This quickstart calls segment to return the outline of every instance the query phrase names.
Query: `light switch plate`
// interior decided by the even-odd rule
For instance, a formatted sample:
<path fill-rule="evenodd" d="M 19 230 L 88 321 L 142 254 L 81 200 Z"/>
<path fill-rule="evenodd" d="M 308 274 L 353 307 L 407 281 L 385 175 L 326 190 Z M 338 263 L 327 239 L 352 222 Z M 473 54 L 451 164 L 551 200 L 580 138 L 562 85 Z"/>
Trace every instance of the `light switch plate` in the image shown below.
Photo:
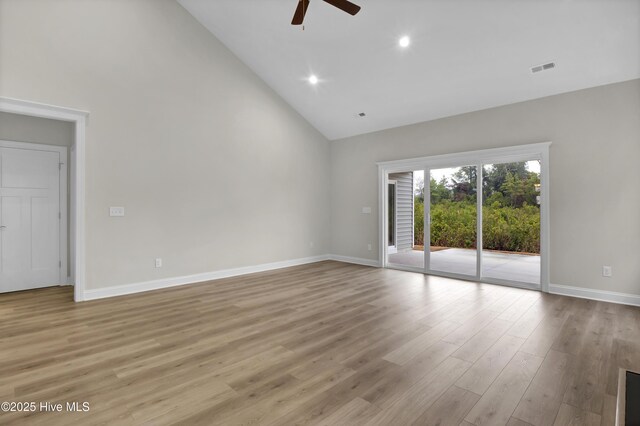
<path fill-rule="evenodd" d="M 109 212 L 109 216 L 114 217 L 120 217 L 125 216 L 125 214 L 124 207 L 110 207 Z"/>
<path fill-rule="evenodd" d="M 371 207 L 362 207 L 362 213 L 365 214 L 371 214 Z"/>

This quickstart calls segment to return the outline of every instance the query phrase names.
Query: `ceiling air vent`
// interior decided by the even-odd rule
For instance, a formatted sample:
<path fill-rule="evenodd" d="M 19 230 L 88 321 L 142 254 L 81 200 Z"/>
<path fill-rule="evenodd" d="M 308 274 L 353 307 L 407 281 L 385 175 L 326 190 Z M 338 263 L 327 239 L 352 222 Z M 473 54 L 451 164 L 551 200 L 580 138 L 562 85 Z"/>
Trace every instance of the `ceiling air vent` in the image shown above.
<path fill-rule="evenodd" d="M 533 73 L 537 73 L 543 71 L 552 69 L 556 66 L 554 62 L 549 62 L 549 63 L 538 65 L 531 68 L 531 72 Z"/>

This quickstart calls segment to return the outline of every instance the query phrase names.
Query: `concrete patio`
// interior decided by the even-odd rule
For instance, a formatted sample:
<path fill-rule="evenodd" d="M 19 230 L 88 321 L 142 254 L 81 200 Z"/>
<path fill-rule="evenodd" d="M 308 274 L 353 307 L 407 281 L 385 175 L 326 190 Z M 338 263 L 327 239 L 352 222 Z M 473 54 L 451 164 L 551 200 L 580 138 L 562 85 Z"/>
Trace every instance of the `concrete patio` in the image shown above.
<path fill-rule="evenodd" d="M 483 251 L 483 277 L 538 284 L 540 281 L 540 256 L 516 254 L 488 251 Z M 465 249 L 451 248 L 438 251 L 431 252 L 431 270 L 475 276 L 476 272 L 476 249 Z M 388 255 L 388 263 L 423 268 L 424 264 L 424 255 L 422 251 L 413 250 Z"/>

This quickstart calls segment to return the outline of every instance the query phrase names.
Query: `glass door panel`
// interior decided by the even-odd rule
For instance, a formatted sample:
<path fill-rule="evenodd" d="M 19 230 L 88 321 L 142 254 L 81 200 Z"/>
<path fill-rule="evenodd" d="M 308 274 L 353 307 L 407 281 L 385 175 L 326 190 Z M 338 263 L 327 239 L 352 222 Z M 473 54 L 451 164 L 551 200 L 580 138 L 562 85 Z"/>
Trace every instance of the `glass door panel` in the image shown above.
<path fill-rule="evenodd" d="M 482 240 L 482 277 L 503 280 L 536 284 L 540 283 L 540 162 L 536 160 L 519 162 L 483 165 Z"/>
<path fill-rule="evenodd" d="M 386 234 L 387 245 L 386 250 L 387 255 L 386 263 L 393 266 L 424 271 L 424 170 L 410 170 L 401 172 L 389 173 L 387 177 L 386 209 L 387 213 Z"/>
<path fill-rule="evenodd" d="M 439 272 L 463 275 L 477 276 L 477 166 L 464 166 L 451 168 L 429 169 L 430 201 L 430 239 L 429 270 Z"/>

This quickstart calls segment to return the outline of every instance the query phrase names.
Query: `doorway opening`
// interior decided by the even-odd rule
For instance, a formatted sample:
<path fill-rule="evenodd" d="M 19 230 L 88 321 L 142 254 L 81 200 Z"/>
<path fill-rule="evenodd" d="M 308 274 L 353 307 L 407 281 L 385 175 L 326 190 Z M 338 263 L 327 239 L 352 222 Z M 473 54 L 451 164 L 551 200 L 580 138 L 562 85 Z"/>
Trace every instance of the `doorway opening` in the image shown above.
<path fill-rule="evenodd" d="M 89 113 L 85 111 L 9 98 L 0 98 L 0 111 L 24 116 L 44 118 L 72 123 L 74 132 L 73 139 L 68 156 L 69 178 L 68 197 L 69 195 L 68 222 L 69 235 L 68 242 L 68 268 L 69 284 L 74 285 L 74 301 L 84 301 L 85 281 L 85 154 L 85 139 L 86 123 Z M 53 242 L 45 246 L 52 248 Z M 40 213 L 48 210 L 41 209 Z"/>
<path fill-rule="evenodd" d="M 421 181 L 421 170 L 408 170 L 388 173 L 388 235 L 393 234 L 393 245 L 390 238 L 387 253 L 387 262 L 391 265 L 420 267 L 424 266 L 424 256 L 419 255 L 422 251 L 422 241 L 423 229 L 422 210 L 416 210 L 416 187 Z"/>

